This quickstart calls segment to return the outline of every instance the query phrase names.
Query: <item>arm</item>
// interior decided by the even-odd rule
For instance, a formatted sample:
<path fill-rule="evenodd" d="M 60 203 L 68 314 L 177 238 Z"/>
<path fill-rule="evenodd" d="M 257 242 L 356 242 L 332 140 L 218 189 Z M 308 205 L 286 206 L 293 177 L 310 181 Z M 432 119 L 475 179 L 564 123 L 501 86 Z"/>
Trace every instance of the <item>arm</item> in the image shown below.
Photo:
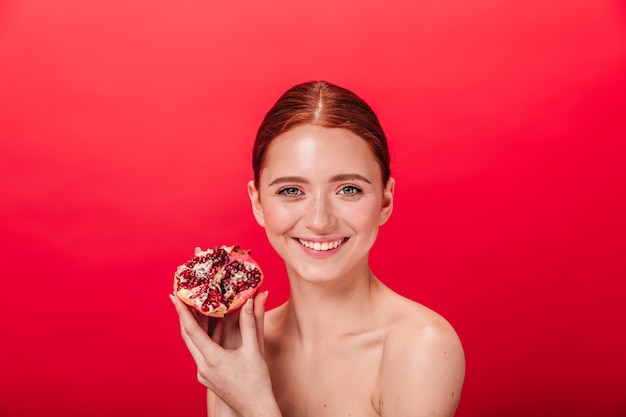
<path fill-rule="evenodd" d="M 424 326 L 403 328 L 401 332 L 389 336 L 385 346 L 385 350 L 381 367 L 380 394 L 380 416 L 385 417 L 453 417 L 458 404 L 465 375 L 465 362 L 463 350 L 458 336 L 448 323 L 441 319 Z"/>
<path fill-rule="evenodd" d="M 229 416 L 238 415 L 244 417 L 280 417 L 280 411 L 273 394 L 268 370 L 263 355 L 263 326 L 264 302 L 266 297 L 266 293 L 257 295 L 254 300 L 250 299 L 239 312 L 239 324 L 241 343 L 237 349 L 224 349 L 216 340 L 220 340 L 224 325 L 217 327 L 212 338 L 207 335 L 206 329 L 201 326 L 187 306 L 172 294 L 171 299 L 179 316 L 182 337 L 196 363 L 198 380 L 215 394 L 215 410 L 209 410 L 209 415 L 215 411 L 215 417 L 222 417 L 222 412 Z M 213 402 L 209 394 L 209 403 Z"/>

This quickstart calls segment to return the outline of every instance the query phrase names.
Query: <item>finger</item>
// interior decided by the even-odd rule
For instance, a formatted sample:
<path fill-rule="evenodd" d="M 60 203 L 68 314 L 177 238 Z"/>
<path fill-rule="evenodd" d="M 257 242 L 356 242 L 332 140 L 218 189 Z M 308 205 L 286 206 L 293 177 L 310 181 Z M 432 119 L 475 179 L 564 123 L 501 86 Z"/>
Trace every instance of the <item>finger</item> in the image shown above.
<path fill-rule="evenodd" d="M 220 347 L 210 339 L 206 332 L 206 330 L 202 329 L 187 306 L 175 295 L 169 295 L 179 316 L 182 336 L 195 359 L 198 359 L 196 355 L 198 352 L 201 357 L 207 356 L 214 357 L 219 354 Z"/>
<path fill-rule="evenodd" d="M 224 321 L 222 320 L 217 320 L 215 324 L 213 331 L 211 335 L 211 339 L 216 343 L 221 345 L 222 341 L 223 334 L 224 328 Z"/>
<path fill-rule="evenodd" d="M 248 299 L 240 310 L 239 321 L 242 342 L 242 346 L 252 347 L 258 349 L 259 344 L 258 343 L 256 322 L 254 314 L 254 304 L 253 299 Z"/>
<path fill-rule="evenodd" d="M 221 321 L 216 318 L 210 317 L 209 319 L 208 317 L 207 333 L 212 339 L 215 331 L 215 329 L 219 321 Z"/>
<path fill-rule="evenodd" d="M 181 335 L 184 342 L 192 356 L 192 357 L 198 366 L 199 367 L 206 362 L 202 353 L 189 337 L 185 331 L 181 327 Z"/>
<path fill-rule="evenodd" d="M 184 342 L 191 354 L 194 360 L 198 365 L 204 361 L 204 359 L 200 351 L 191 340 L 188 336 L 184 328 L 180 315 L 189 313 L 190 314 L 194 314 L 190 311 L 187 311 L 187 313 L 183 312 L 179 312 L 177 304 L 177 297 L 171 294 L 169 296 L 179 315 L 179 322 L 181 329 L 181 335 Z"/>
<path fill-rule="evenodd" d="M 254 299 L 254 312 L 257 338 L 260 350 L 263 355 L 264 351 L 264 325 L 265 305 L 268 295 L 268 291 L 258 294 Z"/>
<path fill-rule="evenodd" d="M 210 334 L 209 331 L 209 317 L 199 313 L 194 310 L 193 312 L 196 319 L 196 320 L 201 328 L 208 334 Z"/>
<path fill-rule="evenodd" d="M 228 334 L 230 334 L 238 331 L 239 323 L 239 315 L 236 313 L 227 313 L 221 320 L 224 324 L 224 331 Z"/>

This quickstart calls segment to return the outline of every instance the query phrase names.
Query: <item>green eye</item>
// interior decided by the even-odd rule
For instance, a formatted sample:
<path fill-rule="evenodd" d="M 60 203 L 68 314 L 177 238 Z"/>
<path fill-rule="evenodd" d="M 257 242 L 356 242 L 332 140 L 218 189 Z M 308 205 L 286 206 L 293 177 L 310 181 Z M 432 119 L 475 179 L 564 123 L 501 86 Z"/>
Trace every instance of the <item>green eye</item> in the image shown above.
<path fill-rule="evenodd" d="M 339 193 L 339 194 L 348 196 L 352 196 L 361 193 L 362 191 L 361 189 L 353 185 L 343 186 L 342 188 Z"/>
<path fill-rule="evenodd" d="M 302 192 L 301 190 L 295 187 L 285 187 L 279 190 L 278 190 L 277 194 L 286 195 L 284 196 L 293 197 L 299 196 L 303 193 Z"/>

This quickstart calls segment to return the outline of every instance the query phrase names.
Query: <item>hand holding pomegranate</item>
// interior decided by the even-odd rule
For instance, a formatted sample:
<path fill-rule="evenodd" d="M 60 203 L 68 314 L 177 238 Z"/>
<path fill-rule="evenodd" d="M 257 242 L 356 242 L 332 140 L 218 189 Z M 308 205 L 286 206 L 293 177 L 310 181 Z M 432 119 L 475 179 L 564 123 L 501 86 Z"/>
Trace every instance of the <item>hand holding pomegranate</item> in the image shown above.
<path fill-rule="evenodd" d="M 268 292 L 258 294 L 254 299 L 248 299 L 238 313 L 238 323 L 233 320 L 235 313 L 217 321 L 211 335 L 207 334 L 209 318 L 204 316 L 196 317 L 184 303 L 175 295 L 170 296 L 179 316 L 182 337 L 197 366 L 197 379 L 214 393 L 229 408 L 228 413 L 232 412 L 242 416 L 252 415 L 279 416 L 279 411 L 273 396 L 270 377 L 263 355 L 263 338 L 264 306 Z M 262 409 L 265 414 L 258 414 Z"/>

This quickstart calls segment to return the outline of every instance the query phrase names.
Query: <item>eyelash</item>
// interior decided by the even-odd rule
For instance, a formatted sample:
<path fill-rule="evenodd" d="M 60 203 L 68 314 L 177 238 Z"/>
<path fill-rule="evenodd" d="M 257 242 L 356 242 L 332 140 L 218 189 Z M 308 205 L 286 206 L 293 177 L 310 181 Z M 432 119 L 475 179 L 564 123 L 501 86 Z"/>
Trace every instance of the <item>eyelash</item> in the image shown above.
<path fill-rule="evenodd" d="M 276 193 L 278 195 L 283 195 L 289 197 L 294 197 L 302 195 L 302 191 L 296 187 L 290 186 L 279 189 Z M 295 190 L 298 194 L 292 194 Z"/>
<path fill-rule="evenodd" d="M 342 195 L 344 195 L 349 197 L 357 195 L 362 193 L 364 191 L 358 187 L 354 185 L 346 185 L 341 188 L 340 193 Z M 351 192 L 346 194 L 345 190 L 350 188 Z"/>
<path fill-rule="evenodd" d="M 337 194 L 343 195 L 349 197 L 355 196 L 362 193 L 362 189 L 354 185 L 344 185 Z M 303 194 L 302 190 L 292 186 L 288 186 L 280 189 L 275 193 L 278 195 L 283 195 L 289 197 L 295 197 L 299 196 Z M 346 190 L 351 190 L 347 193 Z"/>

